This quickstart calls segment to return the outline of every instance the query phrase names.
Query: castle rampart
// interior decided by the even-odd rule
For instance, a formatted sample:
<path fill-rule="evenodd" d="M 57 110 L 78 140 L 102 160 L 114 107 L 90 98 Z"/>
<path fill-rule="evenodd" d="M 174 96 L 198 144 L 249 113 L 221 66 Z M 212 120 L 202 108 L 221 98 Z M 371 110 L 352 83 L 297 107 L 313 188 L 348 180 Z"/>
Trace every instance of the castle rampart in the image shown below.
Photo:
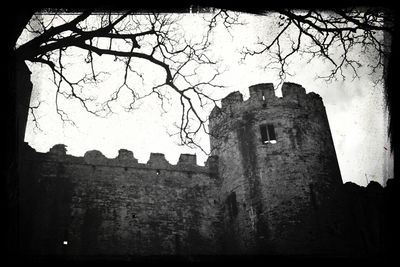
<path fill-rule="evenodd" d="M 346 246 L 335 232 L 346 230 L 340 212 L 340 202 L 336 199 L 342 181 L 325 109 L 321 97 L 314 93 L 308 93 L 300 84 L 288 83 L 282 84 L 282 97 L 276 97 L 273 83 L 263 83 L 249 87 L 250 98 L 244 101 L 241 92 L 233 92 L 221 101 L 221 108 L 215 107 L 210 114 L 209 128 L 212 154 L 202 167 L 196 164 L 196 155 L 181 154 L 176 165 L 170 164 L 162 153 L 151 153 L 147 163 L 139 163 L 130 150 L 120 149 L 116 158 L 107 158 L 98 150 L 87 151 L 83 157 L 68 155 L 65 145 L 56 145 L 47 153 L 38 153 L 26 145 L 21 171 L 22 181 L 20 186 L 22 207 L 21 228 L 26 232 L 21 243 L 28 253 L 42 254 L 92 255 L 211 254 L 292 254 L 325 253 L 329 250 L 344 250 Z"/>
<path fill-rule="evenodd" d="M 138 163 L 130 150 L 120 150 L 116 158 L 108 159 L 100 152 L 95 150 L 86 152 L 84 157 L 76 157 L 66 154 L 65 145 L 56 145 L 47 153 L 39 153 L 27 150 L 23 175 L 31 179 L 30 184 L 21 184 L 24 205 L 29 211 L 23 212 L 24 216 L 22 223 L 29 223 L 36 229 L 33 237 L 25 246 L 35 243 L 42 246 L 32 246 L 34 254 L 48 253 L 52 254 L 111 255 L 192 254 L 210 254 L 219 250 L 218 240 L 219 208 L 217 163 L 215 157 L 210 157 L 204 166 L 196 165 L 196 155 L 182 154 L 177 164 L 173 165 L 166 160 L 163 154 L 153 152 L 146 164 Z"/>

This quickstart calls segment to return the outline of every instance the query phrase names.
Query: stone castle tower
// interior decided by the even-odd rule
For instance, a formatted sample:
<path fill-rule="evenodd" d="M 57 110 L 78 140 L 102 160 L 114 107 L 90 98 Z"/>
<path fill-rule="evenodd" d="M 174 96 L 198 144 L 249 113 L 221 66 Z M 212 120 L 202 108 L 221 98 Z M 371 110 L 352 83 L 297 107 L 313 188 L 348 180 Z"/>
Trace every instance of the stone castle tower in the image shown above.
<path fill-rule="evenodd" d="M 314 93 L 307 94 L 302 86 L 291 83 L 284 83 L 282 87 L 282 98 L 276 97 L 272 83 L 254 85 L 249 88 L 250 98 L 244 102 L 241 92 L 233 92 L 223 99 L 221 109 L 214 108 L 210 117 L 210 129 L 212 154 L 218 156 L 221 185 L 220 192 L 222 199 L 226 200 L 224 212 L 224 222 L 229 252 L 263 253 L 265 251 L 280 253 L 298 253 L 326 245 L 332 246 L 332 236 L 326 234 L 326 229 L 339 230 L 341 212 L 334 213 L 337 203 L 333 202 L 342 181 L 325 109 L 320 96 Z"/>
<path fill-rule="evenodd" d="M 116 159 L 108 159 L 98 151 L 88 151 L 83 158 L 67 155 L 64 145 L 56 145 L 47 153 L 37 153 L 27 146 L 21 170 L 21 228 L 24 232 L 22 243 L 27 253 L 48 254 L 100 255 L 199 254 L 290 254 L 335 253 L 344 247 L 343 233 L 347 230 L 338 198 L 342 181 L 325 109 L 320 97 L 314 93 L 306 93 L 302 86 L 285 82 L 282 87 L 282 99 L 275 96 L 273 85 L 268 83 L 250 86 L 250 99 L 244 101 L 240 92 L 233 92 L 223 99 L 221 108 L 215 107 L 210 115 L 211 155 L 204 166 L 197 166 L 195 155 L 182 154 L 176 166 L 169 164 L 162 154 L 152 153 L 147 164 L 138 163 L 131 151 L 121 150 Z"/>

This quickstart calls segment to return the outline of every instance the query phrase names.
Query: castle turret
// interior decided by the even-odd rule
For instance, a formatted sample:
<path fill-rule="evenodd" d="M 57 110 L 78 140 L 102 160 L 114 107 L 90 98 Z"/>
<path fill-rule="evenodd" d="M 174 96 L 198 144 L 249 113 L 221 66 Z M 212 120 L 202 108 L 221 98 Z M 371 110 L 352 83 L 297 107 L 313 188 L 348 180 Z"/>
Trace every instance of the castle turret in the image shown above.
<path fill-rule="evenodd" d="M 225 228 L 225 245 L 228 252 L 263 253 L 307 253 L 306 249 L 320 248 L 330 243 L 330 236 L 324 234 L 322 229 L 333 227 L 334 216 L 331 208 L 336 190 L 342 183 L 340 172 L 324 106 L 320 97 L 313 93 L 307 94 L 302 86 L 292 83 L 284 83 L 282 87 L 283 98 L 275 97 L 274 86 L 270 83 L 251 85 L 249 100 L 242 101 L 240 92 L 232 93 L 222 101 L 222 111 L 216 108 L 210 115 L 211 148 L 213 154 L 219 157 L 219 174 L 221 181 L 221 201 L 224 205 L 223 209 Z M 225 107 L 229 104 L 229 109 Z"/>

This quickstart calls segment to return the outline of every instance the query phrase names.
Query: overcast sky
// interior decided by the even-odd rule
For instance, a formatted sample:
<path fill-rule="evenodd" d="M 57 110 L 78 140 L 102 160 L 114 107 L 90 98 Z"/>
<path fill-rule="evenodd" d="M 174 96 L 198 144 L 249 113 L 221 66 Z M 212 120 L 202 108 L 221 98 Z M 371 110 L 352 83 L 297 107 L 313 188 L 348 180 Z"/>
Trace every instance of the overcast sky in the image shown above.
<path fill-rule="evenodd" d="M 208 156 L 199 151 L 177 145 L 180 141 L 168 134 L 176 130 L 172 125 L 180 119 L 180 107 L 173 100 L 166 113 L 162 113 L 157 98 L 150 98 L 143 102 L 132 112 L 126 112 L 121 109 L 116 108 L 117 113 L 106 118 L 98 118 L 84 111 L 79 103 L 73 102 L 64 103 L 64 108 L 69 112 L 69 116 L 76 123 L 77 127 L 63 125 L 55 110 L 54 100 L 55 88 L 51 81 L 51 72 L 45 68 L 38 65 L 28 64 L 32 74 L 33 90 L 31 100 L 33 106 L 42 101 L 37 113 L 41 130 L 35 128 L 30 114 L 24 140 L 39 152 L 47 152 L 55 144 L 67 144 L 67 153 L 76 156 L 83 156 L 86 151 L 95 149 L 100 151 L 108 158 L 116 157 L 119 149 L 124 148 L 133 151 L 135 157 L 142 163 L 146 163 L 151 152 L 164 153 L 171 164 L 175 164 L 181 153 L 196 153 L 198 164 L 203 165 Z M 382 86 L 374 86 L 372 77 L 361 69 L 361 78 L 353 81 L 349 78 L 328 83 L 322 80 L 315 79 L 316 75 L 329 70 L 329 66 L 320 62 L 312 64 L 294 60 L 291 66 L 293 76 L 287 78 L 288 82 L 300 83 L 308 92 L 318 93 L 323 99 L 327 112 L 342 176 L 344 182 L 350 181 L 365 186 L 368 181 L 374 180 L 384 185 L 387 179 L 393 176 L 393 160 L 387 135 L 387 115 Z M 275 71 L 263 68 L 268 58 L 260 56 L 251 58 L 239 65 L 241 56 L 239 52 L 243 46 L 251 46 L 257 41 L 257 37 L 270 34 L 274 31 L 267 17 L 242 14 L 241 19 L 246 21 L 246 25 L 234 27 L 230 33 L 218 28 L 213 40 L 213 53 L 222 59 L 226 70 L 220 79 L 227 88 L 217 90 L 214 96 L 221 97 L 233 91 L 240 91 L 248 99 L 248 87 L 254 84 L 270 82 L 278 83 Z M 196 34 L 198 25 L 198 17 L 188 14 L 184 18 L 182 24 L 190 32 Z M 110 84 L 117 83 L 119 75 L 115 74 L 102 87 L 98 87 L 98 92 L 106 91 Z M 201 137 L 202 147 L 209 149 L 208 135 Z M 360 53 L 360 60 L 367 63 L 371 56 Z M 152 69 L 145 70 L 156 76 L 161 74 Z M 121 70 L 116 69 L 111 72 L 120 74 Z M 275 93 L 281 97 L 280 87 Z"/>

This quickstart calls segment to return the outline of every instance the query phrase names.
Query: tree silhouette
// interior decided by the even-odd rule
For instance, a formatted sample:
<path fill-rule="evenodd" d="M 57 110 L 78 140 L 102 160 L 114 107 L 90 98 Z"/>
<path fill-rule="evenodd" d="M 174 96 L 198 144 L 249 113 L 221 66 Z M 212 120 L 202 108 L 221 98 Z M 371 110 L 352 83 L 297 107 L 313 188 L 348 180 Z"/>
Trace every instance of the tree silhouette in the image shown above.
<path fill-rule="evenodd" d="M 220 88 L 224 86 L 214 82 L 220 73 L 217 62 L 211 59 L 208 53 L 210 43 L 210 35 L 216 25 L 220 22 L 227 28 L 238 23 L 237 16 L 222 10 L 216 11 L 209 19 L 205 18 L 206 26 L 200 40 L 187 39 L 184 35 L 179 24 L 179 16 L 160 14 L 135 15 L 133 11 L 127 11 L 118 13 L 106 12 L 97 12 L 93 10 L 86 10 L 75 16 L 68 16 L 60 12 L 47 13 L 46 18 L 39 13 L 34 14 L 24 29 L 33 36 L 15 49 L 17 59 L 43 64 L 50 68 L 53 74 L 53 82 L 57 91 L 55 100 L 56 110 L 63 122 L 74 123 L 59 104 L 59 98 L 72 99 L 80 102 L 85 111 L 97 116 L 105 116 L 112 112 L 112 102 L 117 101 L 122 90 L 129 90 L 131 98 L 126 110 L 132 110 L 136 101 L 155 94 L 161 102 L 162 107 L 166 98 L 165 90 L 172 91 L 179 96 L 181 107 L 181 117 L 178 127 L 181 144 L 198 146 L 194 139 L 196 134 L 202 130 L 207 132 L 205 125 L 208 118 L 200 113 L 201 108 L 210 103 L 215 105 L 216 101 L 204 91 L 208 88 Z M 106 72 L 98 71 L 100 67 L 96 65 L 97 59 L 104 55 L 114 57 L 114 62 L 123 63 L 124 73 L 122 81 L 115 89 L 109 98 L 98 105 L 95 96 L 85 94 L 84 87 L 101 81 Z M 150 92 L 140 95 L 137 89 L 132 87 L 127 80 L 129 76 L 134 75 L 143 80 L 143 75 L 138 67 L 144 61 L 164 71 L 164 79 L 152 87 Z M 77 48 L 87 52 L 86 57 L 81 57 L 81 61 L 90 65 L 90 73 L 83 73 L 79 78 L 71 79 L 65 59 L 69 56 L 70 48 Z M 199 81 L 198 74 L 207 66 L 207 75 L 203 75 L 203 79 Z M 38 106 L 30 107 L 32 115 Z M 38 123 L 35 115 L 34 122 Z"/>
<path fill-rule="evenodd" d="M 143 60 L 161 69 L 164 73 L 163 82 L 152 88 L 151 94 L 159 96 L 163 99 L 162 88 L 167 88 L 177 94 L 182 101 L 182 120 L 180 124 L 180 136 L 184 143 L 191 144 L 196 129 L 205 129 L 206 118 L 200 116 L 197 112 L 201 106 L 200 101 L 215 103 L 215 99 L 211 98 L 200 89 L 206 85 L 211 88 L 220 86 L 213 83 L 213 77 L 219 73 L 214 61 L 207 57 L 208 38 L 217 24 L 222 24 L 227 28 L 239 23 L 236 15 L 226 10 L 217 10 L 209 20 L 202 40 L 192 43 L 180 36 L 174 35 L 172 29 L 177 22 L 170 17 L 154 14 L 147 15 L 147 24 L 135 28 L 133 23 L 127 25 L 124 21 L 129 19 L 134 12 L 122 12 L 118 14 L 104 13 L 87 10 L 56 26 L 35 15 L 41 10 L 18 7 L 16 12 L 4 12 L 5 25 L 8 69 L 7 77 L 9 84 L 6 88 L 5 101 L 16 98 L 15 73 L 15 66 L 25 61 L 29 61 L 46 66 L 53 71 L 56 91 L 65 85 L 68 90 L 61 90 L 60 94 L 80 102 L 85 110 L 97 116 L 112 111 L 110 105 L 118 96 L 118 90 L 129 90 L 134 101 L 141 97 L 126 83 L 128 75 L 138 75 L 130 64 L 134 59 Z M 271 37 L 271 42 L 260 41 L 255 47 L 247 47 L 242 52 L 244 57 L 254 56 L 269 53 L 272 59 L 270 67 L 277 70 L 283 81 L 290 72 L 288 61 L 293 55 L 302 54 L 309 59 L 322 58 L 331 63 L 332 71 L 324 78 L 330 80 L 341 76 L 343 68 L 350 68 L 357 78 L 359 65 L 353 56 L 355 46 L 371 51 L 376 55 L 375 64 L 371 66 L 371 72 L 384 68 L 385 89 L 391 101 L 394 89 L 388 89 L 396 85 L 397 71 L 396 51 L 397 31 L 393 9 L 368 8 L 346 9 L 313 10 L 309 9 L 301 11 L 290 9 L 264 9 L 270 13 L 265 14 L 263 9 L 249 9 L 241 8 L 237 10 L 261 15 L 272 15 L 277 17 L 277 34 Z M 10 259 L 15 260 L 14 253 L 18 251 L 18 158 L 16 154 L 18 141 L 14 131 L 6 131 L 6 159 L 3 170 L 5 175 L 7 206 L 7 236 L 4 240 Z M 115 94 L 96 110 L 91 104 L 92 99 L 81 94 L 80 86 L 98 81 L 102 74 L 97 72 L 96 59 L 100 55 L 108 55 L 117 58 L 117 63 L 123 64 L 126 75 L 116 88 Z M 70 47 L 77 47 L 86 53 L 84 63 L 89 65 L 92 71 L 77 80 L 68 77 L 64 60 Z M 192 63 L 196 63 L 211 68 L 212 75 L 206 80 L 193 82 L 184 80 L 192 74 L 183 72 L 184 68 Z M 15 101 L 8 101 L 5 112 L 7 121 L 5 125 L 7 129 L 15 129 L 16 119 L 11 115 L 15 113 Z M 16 47 L 17 40 L 25 28 L 36 37 Z M 391 112 L 390 126 L 392 149 L 396 147 L 394 139 L 394 119 L 396 104 L 389 107 Z M 94 15 L 97 17 L 98 27 L 94 28 L 84 23 Z M 110 46 L 97 47 L 95 39 L 99 38 L 108 39 Z M 63 113 L 62 109 L 56 109 L 61 118 L 68 121 L 68 115 Z M 40 106 L 36 105 L 26 109 L 26 116 Z M 118 46 L 112 45 L 115 40 L 122 43 L 119 47 L 126 49 L 117 51 Z M 189 127 L 192 121 L 197 118 L 197 127 Z M 54 22 L 62 19 L 58 14 L 54 14 Z M 146 38 L 153 38 L 153 42 L 145 43 Z M 177 79 L 184 81 L 182 86 L 176 83 Z M 339 50 L 339 57 L 332 56 Z M 194 102 L 196 97 L 202 100 Z"/>
<path fill-rule="evenodd" d="M 282 9 L 271 10 L 269 14 L 277 16 L 276 33 L 271 37 L 272 41 L 268 42 L 261 40 L 256 44 L 256 48 L 246 48 L 242 51 L 244 59 L 249 56 L 268 54 L 272 57 L 268 64 L 272 69 L 276 69 L 282 81 L 290 74 L 288 60 L 295 55 L 299 55 L 309 63 L 318 58 L 330 64 L 331 68 L 329 75 L 319 75 L 318 78 L 322 78 L 328 81 L 345 78 L 344 69 L 349 68 L 352 73 L 352 78 L 360 78 L 358 69 L 363 65 L 358 58 L 358 53 L 366 53 L 372 55 L 369 66 L 370 74 L 383 70 L 386 74 L 386 66 L 390 53 L 392 35 L 394 31 L 394 14 L 392 10 L 383 8 L 345 8 L 325 10 L 312 9 L 304 10 Z M 383 82 L 384 77 L 380 76 L 375 82 Z"/>
<path fill-rule="evenodd" d="M 209 52 L 212 31 L 220 23 L 227 29 L 240 23 L 238 13 L 222 9 L 204 9 L 213 12 L 204 27 L 201 40 L 194 41 L 187 38 L 179 28 L 178 19 L 174 16 L 155 14 L 149 14 L 140 19 L 135 18 L 133 10 L 117 13 L 86 10 L 68 18 L 59 11 L 45 19 L 36 12 L 29 21 L 25 16 L 19 24 L 17 32 L 22 32 L 21 25 L 35 37 L 15 48 L 16 60 L 23 60 L 46 65 L 52 70 L 54 83 L 57 91 L 56 98 L 56 110 L 62 120 L 74 123 L 58 104 L 58 98 L 62 97 L 79 101 L 85 110 L 99 117 L 112 112 L 112 103 L 116 101 L 120 95 L 121 90 L 129 90 L 131 98 L 126 110 L 132 110 L 136 101 L 151 95 L 156 95 L 163 106 L 166 90 L 178 95 L 181 107 L 181 116 L 178 125 L 181 144 L 198 146 L 195 140 L 196 135 L 200 130 L 207 133 L 206 124 L 208 117 L 200 112 L 208 104 L 216 105 L 217 99 L 213 99 L 206 89 L 225 87 L 215 82 L 220 73 L 217 62 L 210 57 Z M 270 55 L 267 67 L 277 72 L 281 82 L 285 81 L 290 72 L 289 59 L 299 54 L 308 63 L 317 59 L 322 59 L 331 65 L 330 73 L 318 76 L 329 81 L 345 77 L 344 70 L 350 69 L 353 79 L 359 78 L 359 70 L 362 63 L 356 58 L 359 52 L 373 55 L 369 69 L 371 74 L 378 71 L 383 71 L 383 75 L 375 82 L 383 82 L 387 74 L 387 65 L 391 49 L 391 43 L 395 28 L 394 15 L 391 9 L 375 8 L 352 8 L 321 10 L 313 9 L 301 10 L 277 8 L 268 10 L 262 15 L 275 17 L 276 26 L 273 32 L 268 32 L 270 41 L 261 40 L 253 47 L 245 47 L 242 52 L 243 60 L 251 56 Z M 114 57 L 117 63 L 122 63 L 124 68 L 124 76 L 110 97 L 99 105 L 93 105 L 96 100 L 95 96 L 82 93 L 85 86 L 98 83 L 106 73 L 99 71 L 95 61 L 103 55 Z M 136 67 L 136 60 L 152 64 L 163 71 L 163 81 L 155 85 L 147 94 L 141 95 L 128 82 L 128 77 L 134 76 L 144 79 Z M 91 67 L 89 72 L 74 80 L 67 75 L 68 68 L 64 62 L 70 48 L 78 48 L 87 54 L 81 59 Z M 204 67 L 209 76 L 198 79 L 198 69 Z M 36 107 L 29 107 L 33 114 Z M 260 34 L 267 35 L 261 29 Z M 34 122 L 38 120 L 33 116 Z"/>

